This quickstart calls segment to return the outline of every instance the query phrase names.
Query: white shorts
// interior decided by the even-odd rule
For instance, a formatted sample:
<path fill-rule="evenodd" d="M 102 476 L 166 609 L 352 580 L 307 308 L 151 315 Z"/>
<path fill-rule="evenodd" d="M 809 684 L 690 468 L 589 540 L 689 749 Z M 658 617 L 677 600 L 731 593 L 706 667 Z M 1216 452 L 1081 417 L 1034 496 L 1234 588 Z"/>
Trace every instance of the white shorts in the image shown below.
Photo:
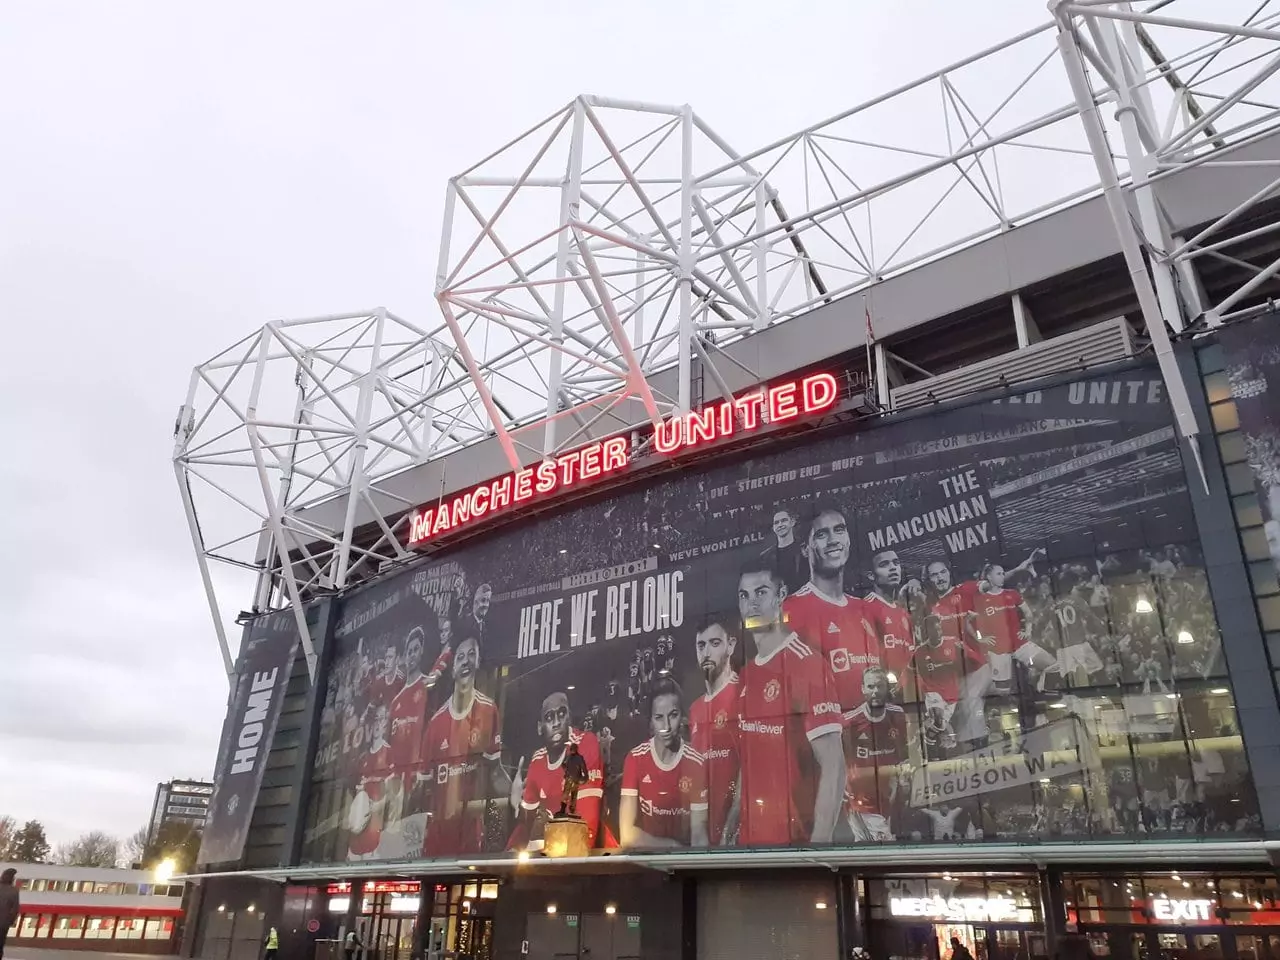
<path fill-rule="evenodd" d="M 1088 674 L 1092 674 L 1102 669 L 1104 665 L 1092 645 L 1086 642 L 1064 647 L 1058 654 L 1057 661 L 1060 669 L 1063 674 L 1073 673 L 1077 668 L 1081 668 Z"/>
<path fill-rule="evenodd" d="M 1032 666 L 1036 661 L 1053 660 L 1054 658 L 1038 645 L 1030 641 L 1025 641 L 1011 654 L 1003 654 L 989 653 L 988 657 L 991 667 L 991 680 L 995 683 L 1003 683 L 1012 680 L 1012 660 L 1015 659 L 1028 666 Z"/>

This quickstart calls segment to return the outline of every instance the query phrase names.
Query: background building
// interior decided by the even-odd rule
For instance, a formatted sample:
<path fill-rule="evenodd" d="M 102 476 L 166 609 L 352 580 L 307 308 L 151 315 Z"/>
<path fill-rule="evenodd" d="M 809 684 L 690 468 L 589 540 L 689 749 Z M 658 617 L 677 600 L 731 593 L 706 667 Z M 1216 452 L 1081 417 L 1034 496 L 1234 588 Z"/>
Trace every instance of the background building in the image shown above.
<path fill-rule="evenodd" d="M 1231 23 L 1224 8 L 1177 0 L 1146 11 L 1063 4 L 1049 25 L 760 150 L 740 155 L 689 109 L 583 97 L 451 184 L 436 292 L 445 323 L 425 329 L 386 311 L 273 324 L 198 369 L 178 421 L 176 459 L 202 567 L 240 542 L 261 573 L 237 658 L 223 646 L 232 683 L 187 950 L 218 958 L 256 951 L 263 923 L 278 923 L 288 956 L 309 956 L 354 927 L 385 957 L 840 957 L 865 944 L 876 957 L 946 958 L 954 935 L 981 960 L 1047 957 L 1070 931 L 1117 960 L 1280 958 L 1273 840 L 1280 828 L 1280 715 L 1273 657 L 1280 639 L 1280 499 L 1280 329 L 1271 310 L 1280 264 L 1274 191 L 1280 139 L 1265 99 L 1280 34 L 1247 8 Z M 250 526 L 217 536 L 197 522 L 190 482 L 220 468 L 262 500 Z M 579 798 L 591 853 L 557 858 L 547 829 L 571 741 L 592 773 Z M 942 84 L 945 122 L 930 140 L 909 99 Z M 870 144 L 898 158 L 886 166 L 848 149 Z M 934 219 L 959 189 L 970 205 Z M 1125 145 L 1123 177 L 1108 143 Z M 898 126 L 875 126 L 889 103 Z"/>
<path fill-rule="evenodd" d="M 10 864 L 0 863 L 0 870 L 10 867 L 17 869 L 21 900 L 21 915 L 9 932 L 8 947 L 15 950 L 25 947 L 62 950 L 79 949 L 121 953 L 151 953 L 170 956 L 178 946 L 177 934 L 182 913 L 183 883 L 159 883 L 150 871 L 21 863 Z"/>
<path fill-rule="evenodd" d="M 213 792 L 213 782 L 200 780 L 173 780 L 158 784 L 149 823 L 147 844 L 153 843 L 163 825 L 167 823 L 185 824 L 198 830 L 202 829 L 208 816 L 208 805 Z"/>

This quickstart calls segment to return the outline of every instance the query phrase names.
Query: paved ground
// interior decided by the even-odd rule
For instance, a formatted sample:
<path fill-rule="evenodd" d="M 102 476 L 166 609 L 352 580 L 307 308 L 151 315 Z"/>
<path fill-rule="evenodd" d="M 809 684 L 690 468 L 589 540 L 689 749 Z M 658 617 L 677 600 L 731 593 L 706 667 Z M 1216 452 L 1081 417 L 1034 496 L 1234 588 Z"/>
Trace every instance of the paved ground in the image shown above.
<path fill-rule="evenodd" d="M 93 958 L 106 958 L 106 960 L 159 960 L 174 960 L 174 958 L 156 954 L 137 954 L 110 952 L 102 952 L 94 950 L 75 950 L 37 949 L 20 946 L 10 946 L 5 949 L 5 960 L 93 960 Z"/>

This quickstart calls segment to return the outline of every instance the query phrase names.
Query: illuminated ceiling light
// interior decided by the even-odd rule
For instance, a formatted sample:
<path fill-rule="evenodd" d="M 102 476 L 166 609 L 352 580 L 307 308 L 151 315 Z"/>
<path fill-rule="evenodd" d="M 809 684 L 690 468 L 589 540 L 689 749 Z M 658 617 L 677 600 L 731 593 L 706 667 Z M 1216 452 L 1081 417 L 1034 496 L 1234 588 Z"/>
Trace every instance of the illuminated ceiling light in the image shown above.
<path fill-rule="evenodd" d="M 251 903 L 247 907 L 247 912 L 252 913 L 255 911 L 255 905 Z"/>
<path fill-rule="evenodd" d="M 661 549 L 660 545 L 658 544 L 653 544 L 652 547 L 653 549 L 657 550 Z"/>
<path fill-rule="evenodd" d="M 759 805 L 763 805 L 765 801 L 761 798 L 757 798 L 755 802 Z"/>
<path fill-rule="evenodd" d="M 216 910 L 221 913 L 226 911 L 226 904 L 220 904 Z M 1235 896 L 1241 896 L 1243 895 L 1237 892 Z"/>
<path fill-rule="evenodd" d="M 827 902 L 819 900 L 814 903 L 815 909 L 822 910 L 827 909 Z"/>
<path fill-rule="evenodd" d="M 1042 784 L 1046 784 L 1050 782 L 1050 778 L 1042 778 L 1038 781 Z"/>
<path fill-rule="evenodd" d="M 886 678 L 889 683 L 896 683 L 897 679 L 896 674 L 893 672 L 886 673 Z"/>
<path fill-rule="evenodd" d="M 1165 695 L 1167 699 L 1174 700 L 1178 699 L 1180 695 L 1176 693 L 1169 693 Z"/>
<path fill-rule="evenodd" d="M 546 913 L 550 915 L 556 914 L 557 910 L 556 904 L 552 903 L 546 906 Z"/>
<path fill-rule="evenodd" d="M 567 548 L 561 548 L 559 551 L 560 554 L 566 554 L 567 552 Z"/>
<path fill-rule="evenodd" d="M 1153 612 L 1153 607 L 1150 601 L 1144 596 L 1139 596 L 1135 604 L 1134 612 L 1141 614 L 1145 614 Z"/>
<path fill-rule="evenodd" d="M 605 908 L 605 913 L 611 916 L 615 915 L 617 911 L 616 905 L 612 904 L 608 904 Z"/>
<path fill-rule="evenodd" d="M 1049 707 L 1053 709 L 1065 709 L 1066 707 L 1065 702 L 1060 701 L 1049 704 Z"/>
<path fill-rule="evenodd" d="M 1257 909 L 1261 909 L 1262 905 L 1261 901 L 1255 900 L 1252 905 Z"/>
<path fill-rule="evenodd" d="M 517 861 L 521 863 L 525 863 L 529 861 L 530 855 L 527 850 L 520 850 L 517 855 Z"/>
<path fill-rule="evenodd" d="M 1224 695 L 1229 693 L 1229 689 L 1225 687 L 1217 687 L 1211 689 L 1209 693 L 1216 695 Z"/>
<path fill-rule="evenodd" d="M 572 685 L 567 685 L 565 690 L 574 690 L 576 686 Z"/>
<path fill-rule="evenodd" d="M 1185 645 L 1193 644 L 1195 641 L 1191 633 L 1187 630 L 1183 629 L 1178 632 L 1176 640 L 1178 644 Z"/>
<path fill-rule="evenodd" d="M 1231 892 L 1233 897 L 1240 898 L 1242 899 L 1245 895 L 1240 891 L 1236 890 Z"/>
<path fill-rule="evenodd" d="M 945 881 L 952 881 L 953 877 L 949 874 L 944 874 L 943 879 Z"/>

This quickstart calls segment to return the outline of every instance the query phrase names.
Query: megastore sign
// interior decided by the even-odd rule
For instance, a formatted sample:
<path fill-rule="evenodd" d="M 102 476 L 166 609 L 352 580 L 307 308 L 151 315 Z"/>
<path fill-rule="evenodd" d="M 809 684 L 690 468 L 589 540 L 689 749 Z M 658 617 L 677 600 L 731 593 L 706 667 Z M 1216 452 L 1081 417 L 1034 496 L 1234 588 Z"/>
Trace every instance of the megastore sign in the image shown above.
<path fill-rule="evenodd" d="M 304 835 L 306 862 L 446 858 L 541 848 L 546 820 L 559 806 L 567 748 L 576 744 L 589 773 L 577 800 L 594 848 L 777 847 L 874 843 L 1256 835 L 1256 801 L 1237 731 L 1180 454 L 1156 369 L 1145 366 L 775 448 L 716 458 L 468 542 L 337 599 Z M 624 455 L 604 442 L 562 467 L 532 467 L 474 488 L 464 508 L 450 501 L 419 511 L 418 538 L 440 536 L 490 510 L 549 496 Z M 663 453 L 830 405 L 832 383 L 816 378 L 664 424 L 652 438 Z M 980 907 L 928 902 L 900 907 L 948 916 Z"/>
<path fill-rule="evenodd" d="M 500 477 L 435 504 L 419 507 L 410 516 L 409 545 L 422 545 L 507 508 L 541 500 L 627 467 L 630 462 L 630 439 L 618 436 L 594 442 Z M 674 455 L 702 444 L 729 439 L 830 409 L 837 402 L 837 381 L 830 373 L 820 373 L 762 389 L 657 423 L 652 431 L 652 449 L 659 454 Z"/>

